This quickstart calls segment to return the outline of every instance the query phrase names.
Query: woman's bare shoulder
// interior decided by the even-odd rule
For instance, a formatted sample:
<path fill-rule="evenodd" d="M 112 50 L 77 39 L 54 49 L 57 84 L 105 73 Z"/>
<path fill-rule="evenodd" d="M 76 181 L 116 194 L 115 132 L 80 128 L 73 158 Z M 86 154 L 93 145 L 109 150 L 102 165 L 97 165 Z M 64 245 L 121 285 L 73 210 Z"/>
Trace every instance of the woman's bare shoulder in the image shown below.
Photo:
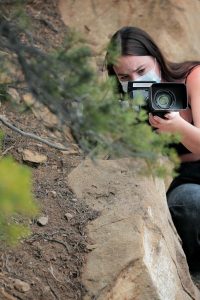
<path fill-rule="evenodd" d="M 200 100 L 199 102 L 200 94 L 200 65 L 198 66 L 196 66 L 190 73 L 187 78 L 186 87 L 187 87 L 188 97 L 189 102 L 192 107 L 196 109 L 197 109 L 198 106 L 198 113 L 200 113 Z"/>
<path fill-rule="evenodd" d="M 198 81 L 199 83 L 200 77 L 200 65 L 195 66 L 193 69 L 192 69 L 187 77 L 187 84 L 192 84 L 190 83 L 195 82 Z"/>

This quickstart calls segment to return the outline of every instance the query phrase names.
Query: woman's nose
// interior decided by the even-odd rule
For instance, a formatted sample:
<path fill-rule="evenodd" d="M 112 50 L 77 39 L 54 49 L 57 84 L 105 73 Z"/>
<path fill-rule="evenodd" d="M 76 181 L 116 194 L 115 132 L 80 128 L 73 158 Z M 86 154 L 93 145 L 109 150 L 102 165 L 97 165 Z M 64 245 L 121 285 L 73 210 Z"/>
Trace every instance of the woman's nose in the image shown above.
<path fill-rule="evenodd" d="M 129 75 L 131 81 L 135 81 L 137 78 L 138 77 L 137 74 L 133 73 Z"/>

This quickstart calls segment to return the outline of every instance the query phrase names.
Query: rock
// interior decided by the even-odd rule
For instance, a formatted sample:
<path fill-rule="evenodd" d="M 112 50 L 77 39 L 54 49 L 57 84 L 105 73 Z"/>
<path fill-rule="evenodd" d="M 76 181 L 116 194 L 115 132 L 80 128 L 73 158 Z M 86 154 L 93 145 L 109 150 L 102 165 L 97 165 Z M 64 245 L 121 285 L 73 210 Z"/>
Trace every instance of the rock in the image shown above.
<path fill-rule="evenodd" d="M 80 151 L 75 149 L 68 149 L 64 151 L 60 151 L 63 153 L 61 154 L 68 155 L 80 155 Z"/>
<path fill-rule="evenodd" d="M 50 194 L 54 197 L 52 198 L 56 198 L 57 194 L 56 191 L 51 191 Z"/>
<path fill-rule="evenodd" d="M 15 289 L 19 291 L 19 292 L 23 292 L 24 293 L 29 291 L 30 289 L 30 285 L 27 283 L 18 279 L 17 278 L 14 282 L 14 285 Z"/>
<path fill-rule="evenodd" d="M 65 125 L 63 127 L 63 131 L 64 137 L 65 137 L 67 141 L 71 143 L 75 141 L 74 140 L 71 130 L 71 128 Z"/>
<path fill-rule="evenodd" d="M 57 126 L 58 124 L 58 120 L 57 116 L 50 112 L 50 110 L 40 102 L 36 101 L 31 93 L 27 93 L 22 96 L 22 97 L 27 106 L 31 107 L 31 108 L 33 112 L 36 117 L 37 118 L 43 121 L 45 125 L 49 128 L 53 128 Z"/>
<path fill-rule="evenodd" d="M 98 210 L 99 214 L 97 218 L 88 224 L 87 229 L 89 239 L 95 247 L 87 254 L 86 264 L 82 273 L 82 281 L 87 291 L 82 300 L 90 300 L 94 299 L 103 300 L 151 300 L 185 300 L 200 299 L 200 293 L 192 282 L 186 260 L 168 209 L 165 193 L 164 182 L 160 179 L 139 175 L 138 170 L 145 166 L 145 162 L 141 160 L 122 159 L 118 160 L 97 160 L 95 164 L 88 160 L 84 161 L 75 169 L 71 173 L 68 178 L 68 182 L 73 192 L 92 209 Z"/>
<path fill-rule="evenodd" d="M 76 198 L 72 198 L 71 201 L 73 202 L 77 202 L 77 199 Z"/>
<path fill-rule="evenodd" d="M 199 56 L 200 42 L 198 29 L 200 26 L 200 20 L 199 16 L 200 6 L 200 1 L 196 0 L 190 1 L 180 0 L 175 4 L 170 1 L 145 1 L 131 0 L 129 4 L 122 1 L 104 0 L 93 2 L 89 0 L 79 0 L 73 1 L 59 0 L 59 7 L 61 16 L 64 23 L 68 26 L 77 29 L 85 38 L 89 45 L 93 50 L 96 55 L 95 59 L 100 71 L 102 70 L 106 46 L 111 36 L 116 31 L 123 26 L 127 25 L 141 27 L 149 33 L 167 56 L 168 60 L 174 60 L 178 62 L 184 60 L 191 60 L 189 59 L 199 60 Z M 95 26 L 90 26 L 95 21 Z"/>
<path fill-rule="evenodd" d="M 86 249 L 91 251 L 97 247 L 99 245 L 95 245 L 91 244 L 93 245 L 88 244 L 86 247 Z"/>
<path fill-rule="evenodd" d="M 16 300 L 18 299 L 9 294 L 4 290 L 5 289 L 1 287 L 0 290 L 0 299 L 5 300 Z"/>
<path fill-rule="evenodd" d="M 31 93 L 27 93 L 23 95 L 22 98 L 24 102 L 25 102 L 28 107 L 30 107 L 34 105 L 36 100 L 34 98 Z"/>
<path fill-rule="evenodd" d="M 44 226 L 48 224 L 48 216 L 43 216 L 39 218 L 38 218 L 37 222 L 40 226 Z"/>
<path fill-rule="evenodd" d="M 69 222 L 74 216 L 70 213 L 66 213 L 65 216 L 65 217 Z"/>
<path fill-rule="evenodd" d="M 47 160 L 47 156 L 39 153 L 38 152 L 34 152 L 30 150 L 26 149 L 25 148 L 22 152 L 22 157 L 24 161 L 33 163 L 40 164 L 45 163 Z"/>
<path fill-rule="evenodd" d="M 21 98 L 17 90 L 13 88 L 8 88 L 8 90 L 7 91 L 10 96 L 11 96 L 12 100 L 13 101 L 17 103 L 18 105 L 20 102 Z"/>

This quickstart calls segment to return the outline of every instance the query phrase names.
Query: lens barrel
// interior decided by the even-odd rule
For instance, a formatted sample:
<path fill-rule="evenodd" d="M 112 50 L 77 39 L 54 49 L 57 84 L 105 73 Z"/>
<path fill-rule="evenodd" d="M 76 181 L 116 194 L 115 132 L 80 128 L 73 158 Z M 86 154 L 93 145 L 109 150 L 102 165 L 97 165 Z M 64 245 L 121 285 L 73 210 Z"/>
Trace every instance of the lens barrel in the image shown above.
<path fill-rule="evenodd" d="M 154 103 L 156 104 L 157 108 L 164 109 L 169 109 L 174 105 L 175 101 L 175 97 L 173 93 L 171 91 L 167 90 L 159 90 L 155 93 L 154 98 Z"/>

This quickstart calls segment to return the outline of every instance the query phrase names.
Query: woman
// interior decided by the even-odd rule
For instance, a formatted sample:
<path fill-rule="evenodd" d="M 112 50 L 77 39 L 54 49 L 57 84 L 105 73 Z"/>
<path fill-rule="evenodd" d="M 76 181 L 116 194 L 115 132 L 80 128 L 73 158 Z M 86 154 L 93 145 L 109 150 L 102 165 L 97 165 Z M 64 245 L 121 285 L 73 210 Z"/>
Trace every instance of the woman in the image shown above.
<path fill-rule="evenodd" d="M 149 35 L 144 31 L 135 27 L 123 27 L 115 33 L 111 39 L 106 56 L 106 65 L 109 76 L 115 76 L 118 83 L 118 91 L 122 94 L 127 92 L 128 81 L 146 81 L 167 82 L 174 82 L 185 83 L 187 87 L 189 105 L 187 109 L 179 112 L 169 112 L 162 118 L 149 114 L 149 123 L 159 132 L 163 132 L 178 133 L 181 137 L 181 143 L 176 146 L 181 162 L 179 170 L 179 175 L 173 180 L 167 193 L 167 198 L 169 207 L 174 223 L 181 238 L 189 266 L 191 271 L 200 271 L 200 61 L 188 61 L 181 63 L 173 63 L 166 60 L 158 47 Z M 113 53 L 117 54 L 117 59 L 113 60 Z"/>

